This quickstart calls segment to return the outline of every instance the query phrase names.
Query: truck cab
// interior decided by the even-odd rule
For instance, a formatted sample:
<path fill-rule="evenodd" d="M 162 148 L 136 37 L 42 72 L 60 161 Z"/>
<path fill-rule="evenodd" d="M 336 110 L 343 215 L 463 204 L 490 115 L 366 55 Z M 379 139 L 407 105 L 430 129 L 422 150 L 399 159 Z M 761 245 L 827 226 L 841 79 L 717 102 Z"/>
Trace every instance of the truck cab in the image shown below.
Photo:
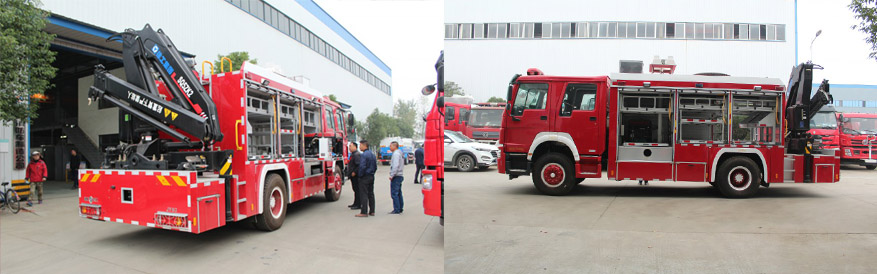
<path fill-rule="evenodd" d="M 842 153 L 841 162 L 845 164 L 854 164 L 863 166 L 871 171 L 877 168 L 877 114 L 863 113 L 844 113 L 837 116 L 841 122 L 840 135 L 840 146 Z"/>
<path fill-rule="evenodd" d="M 502 122 L 503 112 L 506 105 L 505 103 L 477 103 L 472 105 L 467 123 L 468 125 L 463 132 L 466 136 L 479 142 L 494 145 L 496 144 L 499 138 L 499 133 Z"/>
<path fill-rule="evenodd" d="M 471 105 L 474 100 L 472 97 L 466 96 L 455 96 L 453 97 L 446 97 L 444 104 L 444 128 L 450 130 L 464 132 L 468 126 L 468 121 L 470 114 Z"/>
<path fill-rule="evenodd" d="M 826 105 L 819 110 L 813 117 L 810 122 L 810 129 L 809 133 L 814 136 L 816 146 L 827 149 L 838 149 L 840 140 L 838 114 L 833 106 L 829 105 Z"/>

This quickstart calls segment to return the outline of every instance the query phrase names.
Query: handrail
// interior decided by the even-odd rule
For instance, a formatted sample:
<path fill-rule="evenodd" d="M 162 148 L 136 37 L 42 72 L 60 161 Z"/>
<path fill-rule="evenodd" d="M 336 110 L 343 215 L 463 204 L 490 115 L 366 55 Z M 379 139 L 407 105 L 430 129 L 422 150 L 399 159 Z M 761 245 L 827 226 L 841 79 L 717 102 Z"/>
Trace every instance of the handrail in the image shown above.
<path fill-rule="evenodd" d="M 220 67 L 221 73 L 224 73 L 224 64 L 226 60 L 228 60 L 229 66 L 229 71 L 227 72 L 232 72 L 233 70 L 233 64 L 231 59 L 227 57 L 222 57 Z"/>
<path fill-rule="evenodd" d="M 235 127 L 235 143 L 237 150 L 243 150 L 243 148 L 240 144 L 240 143 L 239 136 L 240 138 L 239 132 L 239 128 L 242 124 L 242 120 L 236 120 Z"/>
<path fill-rule="evenodd" d="M 214 67 L 213 63 L 205 60 L 206 61 L 202 61 L 201 76 L 202 80 L 203 79 L 205 74 L 204 73 L 204 66 L 205 64 L 209 64 L 210 66 L 210 76 L 208 76 L 208 78 L 214 74 Z"/>

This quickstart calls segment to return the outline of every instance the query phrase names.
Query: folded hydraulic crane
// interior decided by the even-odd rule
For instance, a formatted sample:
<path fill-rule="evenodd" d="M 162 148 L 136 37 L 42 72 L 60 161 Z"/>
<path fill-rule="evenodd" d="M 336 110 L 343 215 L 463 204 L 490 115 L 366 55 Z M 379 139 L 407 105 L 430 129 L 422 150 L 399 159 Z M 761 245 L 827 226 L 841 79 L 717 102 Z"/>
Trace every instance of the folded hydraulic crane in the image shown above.
<path fill-rule="evenodd" d="M 833 102 L 833 98 L 829 91 L 829 85 L 828 80 L 824 80 L 816 92 L 811 99 L 813 75 L 813 69 L 823 69 L 819 66 L 809 62 L 800 64 L 793 69 L 790 79 L 787 100 L 785 117 L 788 128 L 785 136 L 786 140 L 787 149 L 789 153 L 804 153 L 804 182 L 812 182 L 811 173 L 813 159 L 812 152 L 813 137 L 808 132 L 810 129 L 810 120 L 822 107 Z"/>
<path fill-rule="evenodd" d="M 121 39 L 123 46 L 123 63 L 127 81 L 114 76 L 99 65 L 95 69 L 93 86 L 89 90 L 89 101 L 103 100 L 120 109 L 120 133 L 123 144 L 107 148 L 104 168 L 135 169 L 160 169 L 217 170 L 217 165 L 227 160 L 232 151 L 209 151 L 212 142 L 221 141 L 223 136 L 216 115 L 216 106 L 193 71 L 167 36 L 161 30 L 155 31 L 148 24 L 140 31 L 129 29 L 108 39 Z M 158 131 L 166 133 L 171 138 L 159 138 Z M 166 90 L 164 94 L 160 92 L 158 83 L 162 83 Z"/>

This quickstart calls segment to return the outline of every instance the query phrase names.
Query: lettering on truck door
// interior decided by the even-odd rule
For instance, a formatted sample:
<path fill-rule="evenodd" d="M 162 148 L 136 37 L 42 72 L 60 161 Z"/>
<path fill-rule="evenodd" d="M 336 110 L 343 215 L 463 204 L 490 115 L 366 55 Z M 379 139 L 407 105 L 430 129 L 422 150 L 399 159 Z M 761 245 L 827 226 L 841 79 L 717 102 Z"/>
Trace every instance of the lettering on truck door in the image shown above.
<path fill-rule="evenodd" d="M 512 132 L 505 139 L 505 144 L 508 152 L 521 153 L 528 153 L 532 140 L 541 132 L 545 132 L 549 130 L 549 114 L 546 108 L 548 88 L 550 86 L 546 83 L 521 83 L 519 85 L 511 108 L 510 115 L 506 132 Z"/>

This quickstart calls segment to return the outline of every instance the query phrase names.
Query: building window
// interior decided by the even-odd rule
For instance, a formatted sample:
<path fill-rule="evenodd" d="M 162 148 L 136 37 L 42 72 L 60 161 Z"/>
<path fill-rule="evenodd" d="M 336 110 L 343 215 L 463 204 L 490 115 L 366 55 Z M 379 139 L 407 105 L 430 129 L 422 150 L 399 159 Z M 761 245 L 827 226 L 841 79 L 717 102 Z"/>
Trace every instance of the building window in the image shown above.
<path fill-rule="evenodd" d="M 575 23 L 575 37 L 580 38 L 587 38 L 588 36 L 588 23 L 584 22 L 578 22 L 580 23 Z"/>
<path fill-rule="evenodd" d="M 723 38 L 726 39 L 734 39 L 734 37 L 733 24 L 725 23 L 724 26 L 724 34 Z"/>
<path fill-rule="evenodd" d="M 471 39 L 472 37 L 472 24 L 462 24 L 457 27 L 460 29 L 460 38 L 463 39 Z"/>
<path fill-rule="evenodd" d="M 552 38 L 552 31 L 551 33 L 552 28 L 552 24 L 550 23 L 543 23 L 542 26 L 542 38 Z"/>
<path fill-rule="evenodd" d="M 767 34 L 767 30 L 766 25 L 759 25 L 759 40 L 766 40 Z"/>
<path fill-rule="evenodd" d="M 617 37 L 620 38 L 627 38 L 627 27 L 628 23 L 623 22 L 619 22 L 617 28 Z"/>
<path fill-rule="evenodd" d="M 484 26 L 486 24 L 474 24 L 473 29 L 473 34 L 475 39 L 480 39 L 485 38 L 486 30 Z"/>
<path fill-rule="evenodd" d="M 685 38 L 690 39 L 695 39 L 695 24 L 693 23 L 686 23 L 685 26 Z"/>
<path fill-rule="evenodd" d="M 543 28 L 542 23 L 534 23 L 534 38 L 542 38 L 542 34 Z"/>
<path fill-rule="evenodd" d="M 675 38 L 675 28 L 676 24 L 672 23 L 667 23 L 666 26 L 666 38 L 673 39 L 671 38 Z"/>
<path fill-rule="evenodd" d="M 868 108 L 877 108 L 877 101 L 865 101 L 865 107 Z"/>
<path fill-rule="evenodd" d="M 519 23 L 510 23 L 509 26 L 509 38 L 521 38 L 521 33 L 522 35 L 521 28 L 521 24 Z"/>
<path fill-rule="evenodd" d="M 704 30 L 705 24 L 695 24 L 695 39 L 704 39 L 704 35 L 705 31 Z"/>
<path fill-rule="evenodd" d="M 656 25 L 656 34 L 658 39 L 665 39 L 665 28 L 666 24 L 662 23 L 655 23 Z"/>
<path fill-rule="evenodd" d="M 497 38 L 507 38 L 508 36 L 507 27 L 508 29 L 508 24 L 503 23 L 501 24 L 497 24 L 497 34 L 498 34 Z"/>
<path fill-rule="evenodd" d="M 759 25 L 756 25 L 753 24 L 749 25 L 749 40 L 758 40 L 760 36 L 759 29 Z"/>
<path fill-rule="evenodd" d="M 561 31 L 560 36 L 562 38 L 570 38 L 571 33 L 572 33 L 571 29 L 573 24 L 571 23 L 562 23 L 561 26 L 560 33 Z"/>
<path fill-rule="evenodd" d="M 526 23 L 522 24 L 522 26 L 523 30 L 522 31 L 522 37 L 525 38 L 534 38 L 535 27 L 535 23 Z"/>
<path fill-rule="evenodd" d="M 654 38 L 656 37 L 655 32 L 656 34 L 656 23 L 652 22 L 648 22 L 650 23 L 646 23 L 646 37 L 649 38 Z"/>
<path fill-rule="evenodd" d="M 737 39 L 744 40 L 749 40 L 749 31 L 750 29 L 748 24 L 739 24 L 739 38 Z"/>
<path fill-rule="evenodd" d="M 776 40 L 781 41 L 785 41 L 785 25 L 777 25 L 776 28 Z"/>
<path fill-rule="evenodd" d="M 455 24 L 446 24 L 445 27 L 445 38 L 457 38 L 457 25 Z"/>
<path fill-rule="evenodd" d="M 552 23 L 551 30 L 551 37 L 554 38 L 561 38 L 561 31 L 562 31 L 561 27 L 561 23 Z"/>

